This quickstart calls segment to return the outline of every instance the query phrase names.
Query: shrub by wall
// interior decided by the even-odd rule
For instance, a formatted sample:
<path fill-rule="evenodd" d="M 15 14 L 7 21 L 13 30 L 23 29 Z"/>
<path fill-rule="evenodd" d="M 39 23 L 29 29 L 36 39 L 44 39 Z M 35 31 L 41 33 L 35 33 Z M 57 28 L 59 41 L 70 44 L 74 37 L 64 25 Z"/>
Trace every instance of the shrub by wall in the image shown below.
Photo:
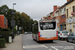
<path fill-rule="evenodd" d="M 0 38 L 0 47 L 5 47 L 5 38 Z"/>
<path fill-rule="evenodd" d="M 1 34 L 4 39 L 5 37 L 5 41 L 8 42 L 9 42 L 9 40 L 10 32 L 8 31 L 2 31 L 4 32 L 0 31 L 0 36 Z"/>
<path fill-rule="evenodd" d="M 8 28 L 1 28 L 0 31 L 0 35 L 2 35 L 2 38 L 5 38 L 5 41 L 8 42 L 9 42 L 9 37 L 11 33 L 10 34 L 10 29 Z"/>

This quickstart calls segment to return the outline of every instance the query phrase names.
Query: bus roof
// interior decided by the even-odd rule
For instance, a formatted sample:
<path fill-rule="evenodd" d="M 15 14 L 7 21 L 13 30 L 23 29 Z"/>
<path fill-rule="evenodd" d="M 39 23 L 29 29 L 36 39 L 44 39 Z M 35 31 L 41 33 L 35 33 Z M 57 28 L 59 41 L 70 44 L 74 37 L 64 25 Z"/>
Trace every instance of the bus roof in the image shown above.
<path fill-rule="evenodd" d="M 40 22 L 55 22 L 57 20 L 51 19 L 47 19 L 43 20 L 38 21 Z"/>

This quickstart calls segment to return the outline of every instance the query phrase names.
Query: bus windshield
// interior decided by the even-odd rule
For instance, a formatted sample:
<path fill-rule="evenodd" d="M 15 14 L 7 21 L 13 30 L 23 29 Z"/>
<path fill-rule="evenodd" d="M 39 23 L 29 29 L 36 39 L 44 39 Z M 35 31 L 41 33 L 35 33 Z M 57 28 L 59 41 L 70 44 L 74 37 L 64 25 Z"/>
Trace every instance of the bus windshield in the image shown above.
<path fill-rule="evenodd" d="M 40 29 L 43 30 L 54 29 L 56 28 L 56 22 L 40 22 Z"/>

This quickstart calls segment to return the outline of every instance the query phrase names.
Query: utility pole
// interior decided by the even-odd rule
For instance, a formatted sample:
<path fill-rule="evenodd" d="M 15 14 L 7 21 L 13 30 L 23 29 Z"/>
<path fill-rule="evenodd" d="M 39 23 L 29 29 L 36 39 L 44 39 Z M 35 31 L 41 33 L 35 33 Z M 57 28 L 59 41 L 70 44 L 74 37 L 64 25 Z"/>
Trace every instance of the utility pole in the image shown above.
<path fill-rule="evenodd" d="M 15 14 L 14 5 L 16 5 L 16 3 L 13 3 L 13 5 L 12 16 L 11 24 L 12 28 L 12 41 L 13 43 L 14 35 L 14 29 L 15 23 L 14 16 Z"/>

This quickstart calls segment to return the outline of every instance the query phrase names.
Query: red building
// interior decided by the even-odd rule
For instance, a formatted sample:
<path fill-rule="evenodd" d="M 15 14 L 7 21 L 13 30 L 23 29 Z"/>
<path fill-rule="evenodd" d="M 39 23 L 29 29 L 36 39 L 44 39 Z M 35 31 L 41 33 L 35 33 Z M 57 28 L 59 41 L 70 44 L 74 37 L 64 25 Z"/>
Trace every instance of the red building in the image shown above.
<path fill-rule="evenodd" d="M 0 27 L 4 28 L 8 28 L 8 21 L 4 15 L 0 15 Z"/>

